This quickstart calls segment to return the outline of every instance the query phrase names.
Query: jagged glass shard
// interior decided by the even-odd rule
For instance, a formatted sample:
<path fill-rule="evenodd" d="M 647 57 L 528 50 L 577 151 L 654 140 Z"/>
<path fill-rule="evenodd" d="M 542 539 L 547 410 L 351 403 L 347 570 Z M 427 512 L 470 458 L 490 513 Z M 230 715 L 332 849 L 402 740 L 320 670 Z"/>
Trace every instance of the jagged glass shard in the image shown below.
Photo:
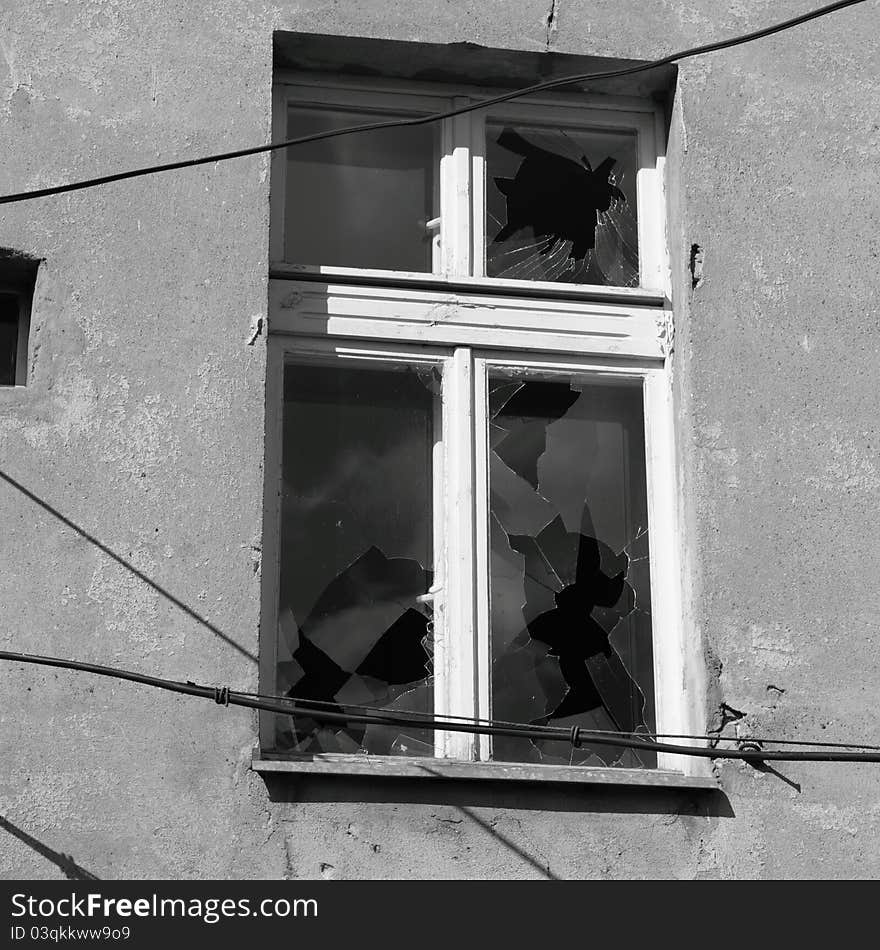
<path fill-rule="evenodd" d="M 490 460 L 491 510 L 507 531 L 515 533 L 524 533 L 537 532 L 553 519 L 554 513 L 552 506 L 531 487 L 525 479 L 515 473 L 493 452 Z"/>
<path fill-rule="evenodd" d="M 434 745 L 415 738 L 411 735 L 402 733 L 391 743 L 390 750 L 390 754 L 399 755 L 433 757 L 434 753 Z"/>
<path fill-rule="evenodd" d="M 629 733 L 651 731 L 654 722 L 653 669 L 647 524 L 647 502 L 641 389 L 636 385 L 583 383 L 556 389 L 559 398 L 535 400 L 543 383 L 527 381 L 496 410 L 492 421 L 516 420 L 492 450 L 491 483 L 492 682 L 493 716 L 520 722 Z M 582 749 L 547 740 L 493 739 L 495 759 L 650 766 L 657 757 L 625 754 L 621 746 L 584 744 Z M 495 479 L 511 479 L 498 454 L 502 448 L 512 455 L 520 472 L 537 474 L 534 486 L 519 476 L 518 520 L 511 515 L 512 499 L 496 488 Z M 504 376 L 490 379 L 489 393 L 502 393 Z M 531 400 L 527 424 L 521 409 Z M 516 520 L 528 530 L 513 529 Z"/>
<path fill-rule="evenodd" d="M 504 406 L 516 392 L 522 388 L 523 383 L 514 381 L 513 382 L 505 380 L 499 381 L 490 382 L 488 398 L 489 406 L 489 418 L 494 419 Z"/>
<path fill-rule="evenodd" d="M 431 272 L 433 231 L 425 225 L 440 212 L 435 210 L 436 125 L 390 128 L 307 143 L 287 150 L 285 225 L 285 260 L 294 263 Z M 395 118 L 391 114 L 365 113 L 325 108 L 291 107 L 288 111 L 287 137 L 294 138 L 338 128 Z"/>
<path fill-rule="evenodd" d="M 411 752 L 405 752 L 399 743 L 396 749 L 395 744 L 401 737 L 401 725 L 389 725 L 371 724 L 366 727 L 363 743 L 364 751 L 374 754 L 411 754 L 418 755 L 433 754 L 434 732 L 430 728 L 422 729 L 406 726 L 406 734 L 410 741 Z M 422 682 L 396 688 L 392 699 L 383 705 L 389 710 L 428 715 L 433 712 L 433 679 L 429 677 Z M 432 749 L 429 754 L 424 751 L 428 748 Z"/>
<path fill-rule="evenodd" d="M 637 159 L 635 134 L 534 126 L 513 126 L 487 123 L 486 274 L 497 277 L 635 287 L 639 280 L 639 257 L 636 188 Z"/>
<path fill-rule="evenodd" d="M 548 420 L 560 418 L 580 396 L 579 392 L 573 391 L 567 383 L 529 381 L 519 385 L 516 389 L 491 416 L 492 426 L 504 429 L 507 434 L 501 438 L 492 442 L 493 451 L 510 469 L 528 482 L 536 490 L 538 486 L 538 463 L 545 450 Z M 492 390 L 489 398 L 496 393 Z"/>
<path fill-rule="evenodd" d="M 439 400 L 435 377 L 405 370 L 290 364 L 285 372 L 283 480 L 277 688 L 287 696 L 316 703 L 291 718 L 279 717 L 278 748 L 304 753 L 376 749 L 389 747 L 393 737 L 366 746 L 368 731 L 361 723 L 323 722 L 315 711 L 345 712 L 345 706 L 391 706 L 404 692 L 418 697 L 422 710 L 433 709 L 431 677 L 433 644 L 429 608 L 417 601 L 432 583 L 432 457 L 436 406 Z"/>
<path fill-rule="evenodd" d="M 497 652 L 503 655 L 517 635 L 521 633 L 525 625 L 523 610 L 527 596 L 524 585 L 523 557 L 511 548 L 507 535 L 493 513 L 491 517 L 490 538 L 492 557 L 492 576 L 493 594 L 491 600 L 491 627 Z"/>

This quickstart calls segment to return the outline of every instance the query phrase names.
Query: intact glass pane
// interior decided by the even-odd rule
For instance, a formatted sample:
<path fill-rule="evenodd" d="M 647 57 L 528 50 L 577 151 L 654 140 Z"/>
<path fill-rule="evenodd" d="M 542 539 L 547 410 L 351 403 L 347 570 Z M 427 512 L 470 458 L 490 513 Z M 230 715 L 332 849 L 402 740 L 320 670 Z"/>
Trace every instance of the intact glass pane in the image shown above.
<path fill-rule="evenodd" d="M 435 125 L 394 128 L 345 135 L 287 149 L 285 228 L 285 259 L 291 263 L 431 272 L 433 230 L 426 225 L 435 217 L 435 137 L 439 134 Z M 287 137 L 293 138 L 344 127 L 389 120 L 393 115 L 300 107 L 288 109 Z"/>
<path fill-rule="evenodd" d="M 432 583 L 432 459 L 438 413 L 437 378 L 428 370 L 290 364 L 285 368 L 283 430 L 281 548 L 277 667 L 277 692 L 318 704 L 317 709 L 344 712 L 347 705 L 371 706 L 430 714 L 433 710 L 433 630 L 430 607 L 416 601 Z M 293 753 L 350 752 L 421 755 L 434 748 L 432 731 L 327 721 L 305 714 L 276 717 L 276 749 Z"/>
<path fill-rule="evenodd" d="M 499 374 L 489 378 L 490 458 L 491 688 L 492 718 L 520 723 L 637 734 L 655 731 L 650 583 L 642 389 L 639 384 L 513 377 Z M 586 742 L 577 750 L 567 742 L 495 737 L 492 758 L 508 761 L 654 768 L 657 755 Z"/>
<path fill-rule="evenodd" d="M 488 276 L 521 279 L 630 287 L 639 284 L 639 259 L 636 190 L 637 155 L 635 134 L 565 129 L 558 127 L 488 123 L 486 148 L 487 168 L 486 195 L 486 272 Z"/>

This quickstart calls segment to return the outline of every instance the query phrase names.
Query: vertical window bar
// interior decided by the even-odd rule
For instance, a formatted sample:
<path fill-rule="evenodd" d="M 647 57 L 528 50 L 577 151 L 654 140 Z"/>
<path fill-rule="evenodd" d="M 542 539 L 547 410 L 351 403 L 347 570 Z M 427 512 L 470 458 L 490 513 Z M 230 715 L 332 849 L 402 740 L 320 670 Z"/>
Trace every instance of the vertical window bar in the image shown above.
<path fill-rule="evenodd" d="M 470 135 L 470 116 L 466 114 L 444 121 L 442 136 L 442 155 L 440 163 L 441 191 L 441 224 L 442 272 L 448 275 L 470 276 L 470 236 L 471 192 L 469 139 Z M 466 105 L 468 100 L 464 97 L 455 97 L 452 103 L 454 108 Z"/>
<path fill-rule="evenodd" d="M 475 486 L 474 498 L 476 585 L 476 656 L 477 712 L 480 717 L 491 718 L 491 624 L 489 575 L 490 571 L 489 554 L 488 398 L 486 360 L 479 359 L 474 362 L 474 440 Z M 491 736 L 482 735 L 477 738 L 477 759 L 485 762 L 491 758 Z"/>
<path fill-rule="evenodd" d="M 469 348 L 457 348 L 452 359 L 444 392 L 446 508 L 448 530 L 446 536 L 446 568 L 447 588 L 444 600 L 444 635 L 442 644 L 435 644 L 435 669 L 442 670 L 442 680 L 435 688 L 435 709 L 437 713 L 471 717 L 476 716 L 475 595 L 477 565 L 475 560 L 473 514 L 475 489 L 473 439 L 474 403 L 472 353 Z M 436 754 L 446 757 L 470 760 L 474 758 L 475 738 L 469 734 L 437 731 Z"/>

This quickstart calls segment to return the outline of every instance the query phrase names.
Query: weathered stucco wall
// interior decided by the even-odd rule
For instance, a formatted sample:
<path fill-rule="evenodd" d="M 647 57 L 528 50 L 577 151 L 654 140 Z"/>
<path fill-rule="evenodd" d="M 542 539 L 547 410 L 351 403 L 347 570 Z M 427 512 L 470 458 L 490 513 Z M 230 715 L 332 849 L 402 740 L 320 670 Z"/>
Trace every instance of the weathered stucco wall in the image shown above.
<path fill-rule="evenodd" d="M 745 713 L 748 728 L 788 738 L 878 739 L 880 545 L 874 514 L 880 499 L 878 343 L 879 9 L 868 2 L 781 36 L 681 64 L 670 127 L 668 176 L 676 325 L 674 365 L 683 497 L 688 630 L 706 673 L 707 723 L 721 722 L 722 704 Z M 30 378 L 26 389 L 0 389 L 1 640 L 4 648 L 108 663 L 177 678 L 255 689 L 259 610 L 265 339 L 252 331 L 267 307 L 268 159 L 255 157 L 2 208 L 0 243 L 43 258 L 34 303 Z M 811 764 L 782 767 L 788 782 L 735 763 L 720 768 L 721 795 L 609 788 L 574 790 L 432 783 L 262 779 L 249 769 L 257 724 L 251 714 L 83 674 L 0 666 L 0 876 L 33 878 L 93 874 L 101 878 L 880 876 L 880 766 Z M 0 16 L 0 188 L 5 192 L 260 142 L 269 134 L 274 29 L 646 59 L 802 12 L 804 0 L 752 0 L 722 5 L 705 0 L 558 0 L 546 2 L 300 4 L 222 1 L 195 3 L 4 2 Z M 693 288 L 689 264 L 693 244 L 703 249 L 702 281 Z"/>

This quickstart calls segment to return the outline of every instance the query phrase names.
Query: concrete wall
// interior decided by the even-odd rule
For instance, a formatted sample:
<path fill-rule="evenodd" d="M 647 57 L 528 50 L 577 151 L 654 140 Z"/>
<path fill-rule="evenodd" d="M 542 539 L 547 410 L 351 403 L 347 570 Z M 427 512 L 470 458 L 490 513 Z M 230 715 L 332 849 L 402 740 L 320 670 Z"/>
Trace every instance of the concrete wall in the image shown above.
<path fill-rule="evenodd" d="M 684 494 L 688 629 L 706 669 L 707 723 L 720 723 L 722 704 L 745 713 L 748 728 L 791 738 L 878 740 L 880 538 L 875 513 L 880 496 L 878 359 L 878 7 L 867 3 L 754 45 L 682 62 L 672 115 L 668 169 L 676 312 L 675 377 Z M 6 649 L 104 662 L 172 677 L 256 689 L 259 611 L 265 339 L 248 345 L 267 305 L 268 159 L 255 157 L 2 208 L 0 244 L 44 258 L 35 294 L 29 386 L 0 392 L 0 643 Z M 0 876 L 14 878 L 533 877 L 872 877 L 880 875 L 880 765 L 784 765 L 786 781 L 738 763 L 722 766 L 720 795 L 609 788 L 569 789 L 261 778 L 249 769 L 257 728 L 253 715 L 120 682 L 8 663 L 0 665 Z M 646 59 L 793 15 L 813 5 L 802 0 L 663 0 L 507 0 L 389 3 L 85 0 L 4 4 L 0 10 L 0 188 L 4 193 L 264 141 L 269 133 L 274 29 Z M 694 289 L 688 265 L 694 243 L 704 250 L 702 282 Z"/>

